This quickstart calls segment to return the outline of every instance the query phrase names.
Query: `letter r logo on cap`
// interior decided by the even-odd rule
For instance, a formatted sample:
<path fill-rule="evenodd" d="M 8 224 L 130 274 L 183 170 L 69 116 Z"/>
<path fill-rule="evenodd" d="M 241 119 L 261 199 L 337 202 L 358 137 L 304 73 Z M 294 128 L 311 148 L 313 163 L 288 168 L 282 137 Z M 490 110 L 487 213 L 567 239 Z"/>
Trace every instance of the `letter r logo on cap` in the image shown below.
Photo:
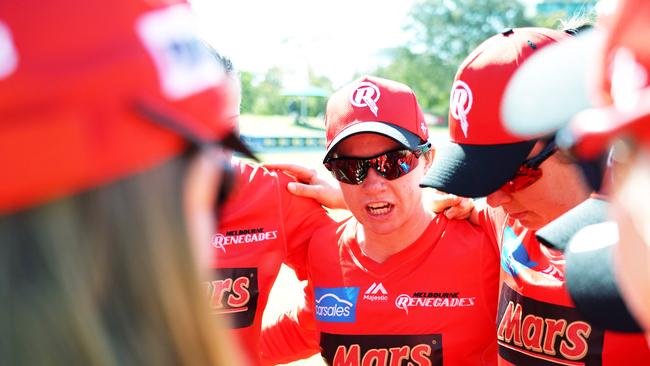
<path fill-rule="evenodd" d="M 361 82 L 357 87 L 352 93 L 350 100 L 351 104 L 356 107 L 368 107 L 375 116 L 377 116 L 378 108 L 376 103 L 380 96 L 380 91 L 378 87 L 374 84 L 370 82 Z"/>
<path fill-rule="evenodd" d="M 471 90 L 467 84 L 460 80 L 458 80 L 453 83 L 450 99 L 450 113 L 455 119 L 460 121 L 462 130 L 465 137 L 468 135 L 468 126 L 467 115 L 471 109 L 473 101 L 473 96 Z"/>

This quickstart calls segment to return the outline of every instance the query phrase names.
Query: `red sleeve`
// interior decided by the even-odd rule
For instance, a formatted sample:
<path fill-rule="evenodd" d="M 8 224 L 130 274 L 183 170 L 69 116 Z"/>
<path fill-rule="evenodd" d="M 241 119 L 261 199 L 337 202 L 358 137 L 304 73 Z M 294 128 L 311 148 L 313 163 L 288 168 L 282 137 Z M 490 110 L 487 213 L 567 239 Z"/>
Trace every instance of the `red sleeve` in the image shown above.
<path fill-rule="evenodd" d="M 274 365 L 286 363 L 309 357 L 320 352 L 319 337 L 319 333 L 316 327 L 313 292 L 311 285 L 306 285 L 304 290 L 305 292 L 305 302 L 293 310 L 282 314 L 269 325 L 263 328 L 260 339 L 260 352 L 262 361 L 262 365 Z"/>
<path fill-rule="evenodd" d="M 278 178 L 280 185 L 280 192 L 282 205 L 283 223 L 286 235 L 286 255 L 285 263 L 291 267 L 296 273 L 298 279 L 303 280 L 307 278 L 305 262 L 307 257 L 308 244 L 315 231 L 320 228 L 333 222 L 333 221 L 322 206 L 315 200 L 291 194 L 287 189 L 287 184 L 294 180 L 284 173 L 278 172 Z"/>
<path fill-rule="evenodd" d="M 478 217 L 479 219 L 479 226 L 485 231 L 493 245 L 493 247 L 500 256 L 500 247 L 501 243 L 500 239 L 501 235 L 500 233 L 507 216 L 503 210 L 498 208 L 494 208 L 485 204 L 485 208 L 479 211 Z"/>

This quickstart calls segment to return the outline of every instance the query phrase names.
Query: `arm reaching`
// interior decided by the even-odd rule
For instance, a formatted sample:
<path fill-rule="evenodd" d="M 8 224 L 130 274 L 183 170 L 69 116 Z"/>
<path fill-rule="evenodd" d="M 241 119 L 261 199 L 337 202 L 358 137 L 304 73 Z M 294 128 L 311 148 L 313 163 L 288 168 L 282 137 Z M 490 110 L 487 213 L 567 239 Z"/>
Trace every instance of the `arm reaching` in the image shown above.
<path fill-rule="evenodd" d="M 435 213 L 443 213 L 449 219 L 460 219 L 458 220 L 468 219 L 473 225 L 478 225 L 477 210 L 481 208 L 475 207 L 474 199 L 454 195 L 432 189 L 431 188 L 425 196 L 425 200 L 428 204 L 429 209 Z"/>
<path fill-rule="evenodd" d="M 289 183 L 287 187 L 289 191 L 293 194 L 314 199 L 324 206 L 331 209 L 347 209 L 340 189 L 336 183 L 332 183 L 323 178 L 319 177 L 316 170 L 307 168 L 296 164 L 285 164 L 276 163 L 272 164 L 264 164 L 265 168 L 272 169 L 281 170 L 294 177 L 297 181 Z"/>
<path fill-rule="evenodd" d="M 320 335 L 316 327 L 313 298 L 313 294 L 311 286 L 307 284 L 304 288 L 305 295 L 304 302 L 291 311 L 286 312 L 277 318 L 270 324 L 263 327 L 260 340 L 261 356 L 262 363 L 264 366 L 290 362 L 309 357 L 320 352 L 319 339 Z"/>

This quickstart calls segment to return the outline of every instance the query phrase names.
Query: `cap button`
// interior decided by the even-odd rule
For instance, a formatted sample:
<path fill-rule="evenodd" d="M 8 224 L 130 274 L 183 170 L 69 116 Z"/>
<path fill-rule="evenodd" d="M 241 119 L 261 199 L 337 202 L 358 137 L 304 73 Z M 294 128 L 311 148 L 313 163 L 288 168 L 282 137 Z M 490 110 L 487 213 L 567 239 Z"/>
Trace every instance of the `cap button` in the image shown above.
<path fill-rule="evenodd" d="M 514 30 L 511 28 L 507 28 L 503 30 L 502 30 L 501 34 L 504 36 L 506 36 L 514 33 Z"/>

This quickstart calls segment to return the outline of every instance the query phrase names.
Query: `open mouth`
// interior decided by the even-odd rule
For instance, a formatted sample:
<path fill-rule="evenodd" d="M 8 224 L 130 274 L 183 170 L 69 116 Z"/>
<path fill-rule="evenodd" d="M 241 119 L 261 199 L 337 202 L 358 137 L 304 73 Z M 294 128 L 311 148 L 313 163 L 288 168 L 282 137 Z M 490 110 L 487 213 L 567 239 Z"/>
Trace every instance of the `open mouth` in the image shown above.
<path fill-rule="evenodd" d="M 379 216 L 388 214 L 392 209 L 395 206 L 387 202 L 374 202 L 374 203 L 367 204 L 366 209 L 369 214 L 373 216 Z"/>

